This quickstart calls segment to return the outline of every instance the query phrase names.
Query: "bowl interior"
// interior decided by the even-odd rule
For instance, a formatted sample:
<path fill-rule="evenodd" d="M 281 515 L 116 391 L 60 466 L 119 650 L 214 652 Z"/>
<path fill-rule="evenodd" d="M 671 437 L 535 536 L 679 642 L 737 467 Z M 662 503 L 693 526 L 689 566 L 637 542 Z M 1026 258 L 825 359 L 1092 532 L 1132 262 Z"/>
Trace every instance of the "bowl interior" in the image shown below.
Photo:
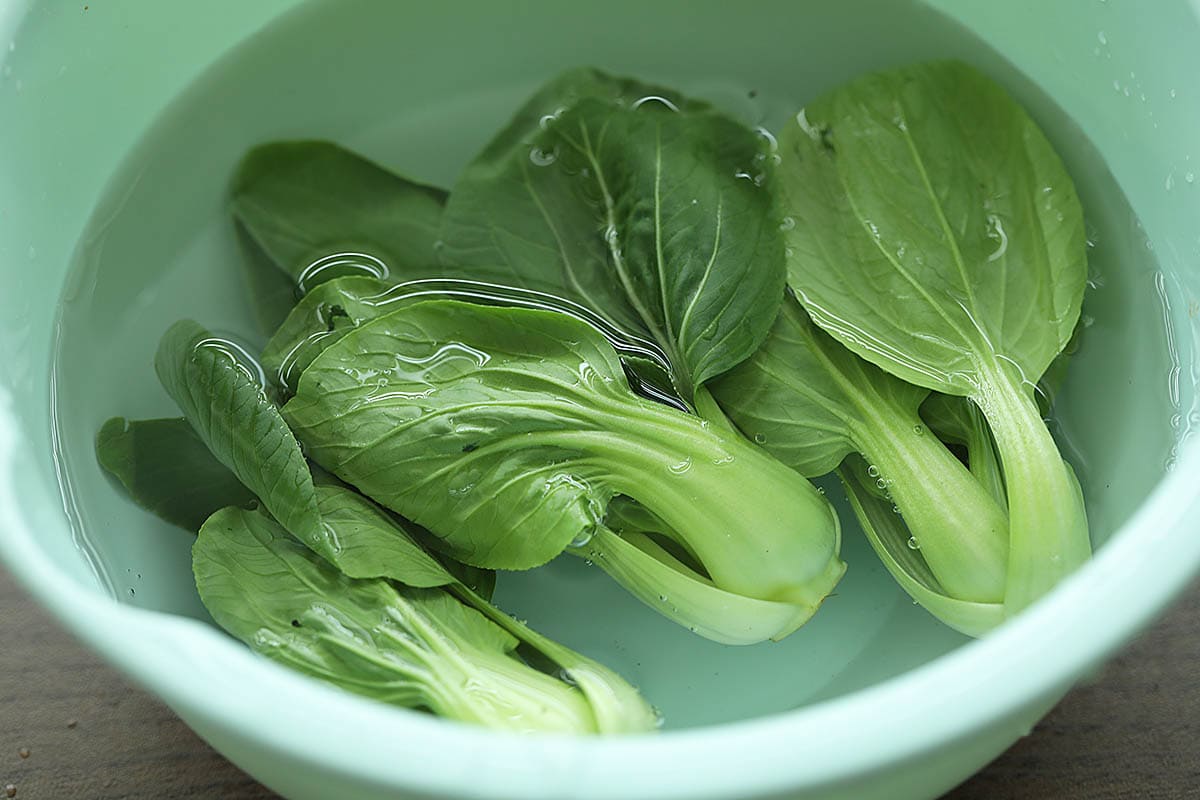
<path fill-rule="evenodd" d="M 567 66 L 591 65 L 672 85 L 711 100 L 753 124 L 775 127 L 822 90 L 865 70 L 938 56 L 972 60 L 1001 81 L 1030 108 L 1062 153 L 1077 183 L 1090 225 L 1092 284 L 1085 301 L 1082 337 L 1057 405 L 1056 433 L 1085 487 L 1094 538 L 1100 545 L 1124 522 L 1165 472 L 1184 429 L 1197 423 L 1180 398 L 1180 356 L 1168 324 L 1179 286 L 1160 266 L 1140 223 L 1098 151 L 1058 106 L 1004 59 L 956 23 L 923 5 L 856 0 L 840 3 L 772 4 L 744 20 L 719 4 L 697 6 L 684 25 L 668 7 L 585 8 L 523 16 L 489 6 L 453 23 L 438 9 L 397 4 L 310 4 L 274 23 L 212 66 L 166 109 L 134 146 L 95 206 L 64 285 L 52 374 L 56 459 L 74 532 L 73 546 L 86 555 L 100 585 L 124 603 L 206 619 L 190 580 L 190 536 L 146 515 L 118 495 L 96 466 L 91 441 L 108 416 L 153 417 L 177 413 L 154 379 L 151 363 L 159 334 L 183 316 L 261 346 L 239 274 L 238 253 L 225 205 L 228 179 L 240 155 L 255 143 L 280 138 L 329 138 L 411 177 L 444 186 L 536 85 Z M 737 649 L 701 640 L 645 609 L 595 569 L 565 557 L 542 571 L 502 575 L 497 602 L 537 628 L 618 669 L 647 693 L 673 727 L 704 725 L 784 711 L 866 687 L 958 648 L 965 641 L 913 605 L 883 570 L 841 504 L 847 577 L 814 621 L 784 642 Z M 1193 180 L 1183 168 L 1174 179 L 1182 188 Z M 30 380 L 46 381 L 44 365 Z"/>

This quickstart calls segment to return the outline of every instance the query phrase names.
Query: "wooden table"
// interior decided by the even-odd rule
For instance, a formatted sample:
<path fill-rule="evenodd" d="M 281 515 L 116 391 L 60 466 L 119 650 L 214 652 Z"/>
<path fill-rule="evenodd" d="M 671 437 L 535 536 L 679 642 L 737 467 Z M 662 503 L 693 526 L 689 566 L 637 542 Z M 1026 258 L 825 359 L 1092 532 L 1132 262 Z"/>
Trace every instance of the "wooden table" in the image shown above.
<path fill-rule="evenodd" d="M 13 795 L 20 800 L 131 800 L 188 799 L 260 800 L 276 797 L 202 743 L 163 704 L 134 688 L 65 633 L 0 570 L 0 800 Z M 1111 663 L 1097 680 L 1074 691 L 1026 738 L 945 800 L 1087 800 L 1200 798 L 1200 587 L 1198 583 L 1173 611 Z"/>

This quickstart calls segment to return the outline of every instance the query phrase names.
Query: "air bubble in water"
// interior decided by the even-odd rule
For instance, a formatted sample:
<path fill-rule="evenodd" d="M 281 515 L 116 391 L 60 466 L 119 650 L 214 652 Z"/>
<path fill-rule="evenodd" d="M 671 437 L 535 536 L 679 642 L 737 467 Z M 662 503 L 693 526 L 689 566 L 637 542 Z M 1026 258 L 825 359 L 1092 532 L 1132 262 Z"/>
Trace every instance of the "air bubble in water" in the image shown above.
<path fill-rule="evenodd" d="M 880 473 L 879 468 L 875 465 L 869 465 L 867 472 L 870 477 L 874 478 L 879 477 Z"/>
<path fill-rule="evenodd" d="M 914 550 L 920 550 L 920 545 L 915 537 L 910 536 L 910 537 L 907 541 L 907 545 L 909 549 Z"/>

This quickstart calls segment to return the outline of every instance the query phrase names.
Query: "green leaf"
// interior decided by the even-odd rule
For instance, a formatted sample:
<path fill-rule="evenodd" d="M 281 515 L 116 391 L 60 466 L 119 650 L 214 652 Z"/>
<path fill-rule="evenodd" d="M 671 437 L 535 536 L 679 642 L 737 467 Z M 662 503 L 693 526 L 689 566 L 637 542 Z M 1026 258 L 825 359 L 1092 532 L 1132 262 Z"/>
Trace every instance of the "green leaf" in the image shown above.
<path fill-rule="evenodd" d="M 403 543 L 397 544 L 379 538 L 401 537 L 426 553 L 436 548 L 437 540 L 425 529 L 379 508 L 336 477 L 311 461 L 309 466 L 312 473 L 324 524 L 335 522 L 339 516 L 359 519 L 359 524 L 348 529 L 361 535 L 362 543 L 348 545 L 345 529 L 335 536 L 338 546 L 321 550 L 327 559 L 355 577 L 385 577 L 418 586 L 425 583 L 417 577 L 405 582 L 402 567 L 395 571 L 384 567 L 385 562 L 376 557 L 375 552 L 392 553 L 402 561 L 408 551 Z M 425 564 L 426 558 L 413 559 L 418 574 L 425 573 L 432 585 L 442 585 L 444 573 L 487 600 L 491 600 L 496 584 L 496 576 L 494 571 L 466 565 L 448 558 L 439 559 L 433 566 Z M 343 550 L 359 550 L 358 563 L 346 565 Z M 350 494 L 352 498 L 338 499 L 334 489 Z M 331 513 L 336 506 L 347 506 Z"/>
<path fill-rule="evenodd" d="M 814 325 L 794 298 L 787 298 L 767 341 L 751 358 L 711 385 L 712 394 L 742 431 L 784 463 L 811 477 L 828 472 L 852 453 L 862 453 L 868 461 L 878 495 L 897 507 L 922 547 L 921 557 L 952 596 L 970 600 L 998 601 L 1004 598 L 1007 563 L 1008 520 L 1000 507 L 951 452 L 925 430 L 917 410 L 928 391 L 891 376 L 847 350 Z"/>
<path fill-rule="evenodd" d="M 399 587 L 384 580 L 350 579 L 292 538 L 265 513 L 228 508 L 214 514 L 202 528 L 193 550 L 193 568 L 201 599 L 219 625 L 263 655 L 358 694 L 399 705 L 430 710 L 442 716 L 508 730 L 541 730 L 583 733 L 596 731 L 596 718 L 581 692 L 533 669 L 512 654 L 520 642 L 501 627 L 442 590 Z"/>
<path fill-rule="evenodd" d="M 411 524 L 388 514 L 365 498 L 350 490 L 332 486 L 318 486 L 316 490 L 321 517 L 323 535 L 312 548 L 350 578 L 388 578 L 416 588 L 429 588 L 448 585 L 457 580 L 443 564 L 426 552 L 418 540 L 425 532 L 410 529 Z"/>
<path fill-rule="evenodd" d="M 974 404 L 968 400 L 960 397 L 935 392 L 929 394 L 921 405 L 920 412 L 922 418 L 933 432 L 944 442 L 963 446 L 967 446 L 979 425 L 986 426 L 986 422 Z"/>
<path fill-rule="evenodd" d="M 444 301 L 430 301 L 387 315 L 357 329 L 326 350 L 302 374 L 297 394 L 282 411 L 317 462 L 376 500 L 433 531 L 455 559 L 481 567 L 523 569 L 542 564 L 559 554 L 579 533 L 598 523 L 607 496 L 562 465 L 573 449 L 539 441 L 538 432 L 591 427 L 589 410 L 569 396 L 621 395 L 611 384 L 622 376 L 619 360 L 598 336 L 580 337 L 581 324 L 564 315 L 540 314 L 531 322 L 522 311 L 491 309 Z"/>
<path fill-rule="evenodd" d="M 583 556 L 620 582 L 650 607 L 695 633 L 724 644 L 743 645 L 784 638 L 806 622 L 819 607 L 821 598 L 800 607 L 794 604 L 766 601 L 725 591 L 712 582 L 695 553 L 686 548 L 686 542 L 661 519 L 631 498 L 617 495 L 610 504 L 604 524 L 585 546 L 571 550 L 575 555 Z M 830 567 L 840 574 L 844 567 L 837 562 Z"/>
<path fill-rule="evenodd" d="M 604 98 L 631 103 L 642 97 L 659 96 L 676 105 L 687 102 L 670 90 L 610 76 L 588 68 L 565 72 L 538 91 L 464 170 L 453 188 L 442 222 L 442 240 L 446 243 L 439 256 L 443 266 L 482 279 L 565 297 L 596 311 L 616 327 L 629 331 L 642 331 L 643 323 L 621 286 L 613 278 L 608 247 L 591 204 L 578 202 L 579 177 L 547 166 L 558 156 L 542 147 L 548 125 L 585 98 Z M 686 104 L 687 109 L 707 108 L 699 104 Z"/>
<path fill-rule="evenodd" d="M 786 299 L 766 341 L 752 357 L 710 386 L 713 396 L 746 437 L 758 443 L 789 466 L 812 478 L 831 472 L 848 455 L 861 447 L 860 434 L 873 425 L 917 424 L 914 412 L 928 391 L 892 377 L 852 354 L 815 326 L 793 297 Z"/>
<path fill-rule="evenodd" d="M 581 552 L 651 608 L 701 636 L 723 644 L 746 645 L 769 640 L 781 640 L 809 620 L 824 598 L 818 598 L 808 606 L 759 599 L 723 590 L 669 553 L 653 539 L 641 533 L 627 532 L 620 535 L 601 527 Z M 833 566 L 839 578 L 846 567 L 839 562 Z"/>
<path fill-rule="evenodd" d="M 580 100 L 570 99 L 554 84 L 542 91 L 465 171 L 453 190 L 443 221 L 443 263 L 488 279 L 560 295 L 593 309 L 624 330 L 646 333 L 670 355 L 680 390 L 689 398 L 695 387 L 748 357 L 765 335 L 780 299 L 784 280 L 782 236 L 770 193 L 759 187 L 771 167 L 764 138 L 701 104 L 688 102 L 655 87 L 631 87 L 610 80 L 610 89 Z"/>
<path fill-rule="evenodd" d="M 467 565 L 446 557 L 443 565 L 454 577 L 457 582 L 484 600 L 490 602 L 494 594 L 497 581 L 496 571 Z M 436 543 L 435 538 L 430 535 L 427 539 Z M 430 544 L 431 549 L 434 544 Z"/>
<path fill-rule="evenodd" d="M 302 298 L 266 346 L 261 359 L 265 372 L 293 394 L 300 375 L 317 355 L 351 330 L 374 318 L 432 298 L 457 299 L 484 305 L 552 310 L 577 318 L 597 328 L 620 354 L 627 378 L 636 382 L 638 393 L 685 411 L 687 406 L 673 393 L 669 364 L 654 343 L 622 332 L 582 306 L 535 292 L 464 279 L 418 280 L 394 285 L 371 277 L 351 276 L 331 280 L 318 286 Z"/>
<path fill-rule="evenodd" d="M 443 588 L 513 637 L 523 648 L 568 674 L 592 707 L 599 732 L 609 733 L 651 730 L 656 724 L 653 712 L 633 687 L 607 668 L 543 636 L 488 603 L 495 581 L 495 573 L 448 561 L 444 566 L 424 549 L 429 533 L 384 511 L 350 489 L 321 485 L 317 489 L 322 518 L 330 547 L 322 548 L 318 554 L 350 578 L 385 578 L 416 588 Z M 468 625 L 476 623 L 478 618 L 464 610 Z M 484 630 L 481 635 L 492 636 L 496 632 Z"/>
<path fill-rule="evenodd" d="M 852 457 L 838 471 L 853 509 L 867 538 L 881 560 L 897 582 L 913 599 L 942 622 L 969 636 L 980 636 L 1002 623 L 1006 617 L 1004 604 L 1000 602 L 976 602 L 959 599 L 947 594 L 930 571 L 919 550 L 909 546 L 911 535 L 901 516 L 893 512 L 888 501 L 880 499 L 871 487 L 872 480 L 867 473 L 866 464 L 856 457 Z"/>
<path fill-rule="evenodd" d="M 1040 129 L 1002 88 L 972 68 L 957 62 L 934 62 L 866 76 L 829 93 L 802 111 L 780 136 L 784 203 L 796 222 L 788 234 L 790 282 L 814 320 L 855 353 L 913 384 L 972 399 L 987 417 L 1003 466 L 1010 515 L 1009 562 L 1005 601 L 1013 611 L 1029 605 L 1090 556 L 1086 514 L 1031 393 L 1037 381 L 1068 342 L 1079 317 L 1087 270 L 1083 216 L 1073 183 Z"/>
<path fill-rule="evenodd" d="M 96 436 L 96 453 L 100 465 L 120 482 L 134 502 L 167 522 L 194 533 L 212 513 L 226 506 L 244 506 L 256 499 L 227 467 L 216 460 L 185 419 L 159 419 L 132 421 L 117 417 L 106 421 Z"/>
<path fill-rule="evenodd" d="M 520 655 L 530 648 L 538 656 L 553 665 L 574 684 L 587 699 L 591 707 L 599 733 L 644 733 L 660 727 L 661 721 L 655 709 L 648 704 L 635 688 L 610 669 L 534 631 L 473 593 L 464 594 L 462 588 L 455 588 L 455 594 L 522 642 Z"/>
<path fill-rule="evenodd" d="M 721 589 L 759 599 L 815 608 L 840 575 L 837 522 L 827 502 L 807 481 L 736 436 L 726 435 L 696 418 L 631 394 L 615 353 L 595 329 L 564 314 L 427 300 L 381 317 L 356 329 L 319 355 L 302 375 L 296 394 L 283 413 L 316 461 L 382 504 L 432 531 L 452 558 L 479 566 L 519 569 L 540 565 L 596 531 L 614 494 L 630 496 L 663 521 Z M 741 500 L 748 490 L 770 499 L 748 508 Z"/>
<path fill-rule="evenodd" d="M 264 349 L 261 361 L 264 370 L 270 378 L 293 393 L 299 377 L 315 357 L 327 347 L 365 321 L 372 319 L 391 309 L 378 303 L 386 298 L 389 284 L 374 277 L 350 276 L 330 280 L 315 287 L 303 297 L 278 328 Z"/>
<path fill-rule="evenodd" d="M 968 399 L 933 392 L 923 403 L 920 410 L 921 416 L 928 426 L 941 440 L 966 447 L 968 469 L 1002 508 L 1007 505 L 1006 489 L 999 455 L 985 417 L 976 405 Z"/>
<path fill-rule="evenodd" d="M 970 67 L 956 62 L 934 62 L 859 78 L 808 106 L 780 136 L 784 203 L 796 222 L 786 236 L 796 255 L 787 262 L 792 284 L 817 322 L 861 356 L 912 383 L 956 395 L 973 393 L 982 367 L 1003 360 L 1034 382 L 1069 341 L 1079 313 L 1086 276 L 1086 240 L 1081 208 L 1073 184 L 1058 157 L 1034 122 L 998 85 Z"/>
<path fill-rule="evenodd" d="M 298 442 L 263 389 L 264 378 L 243 350 L 233 342 L 215 336 L 193 321 L 185 320 L 174 324 L 161 339 L 154 365 L 162 385 L 179 406 L 188 422 L 219 462 L 229 468 L 246 488 L 258 497 L 277 520 L 304 541 L 317 546 L 323 535 L 312 478 Z"/>
<path fill-rule="evenodd" d="M 435 275 L 436 246 L 446 191 L 412 182 L 328 141 L 288 141 L 263 144 L 251 150 L 241 162 L 233 182 L 233 214 L 260 248 L 306 292 L 325 280 L 347 274 L 404 275 L 412 278 Z"/>

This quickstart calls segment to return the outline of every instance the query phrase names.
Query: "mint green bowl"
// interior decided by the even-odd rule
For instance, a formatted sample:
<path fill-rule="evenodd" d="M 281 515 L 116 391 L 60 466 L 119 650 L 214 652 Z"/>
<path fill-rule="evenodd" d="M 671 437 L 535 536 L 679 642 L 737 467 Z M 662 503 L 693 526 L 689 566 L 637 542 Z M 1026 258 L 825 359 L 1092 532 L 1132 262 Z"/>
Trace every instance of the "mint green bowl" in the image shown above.
<path fill-rule="evenodd" d="M 928 798 L 960 782 L 1026 732 L 1076 681 L 1149 622 L 1200 569 L 1200 452 L 1195 443 L 1200 221 L 1200 5 L 1182 0 L 1088 2 L 760 2 L 750 14 L 718 0 L 689 3 L 302 3 L 289 0 L 69 4 L 12 0 L 0 12 L 0 557 L 66 627 L 166 702 L 215 747 L 270 787 L 291 798 Z M 704 643 L 648 613 L 580 564 L 503 580 L 498 601 L 536 626 L 624 672 L 664 709 L 668 728 L 656 736 L 598 739 L 500 735 L 361 700 L 282 669 L 252 654 L 206 622 L 188 573 L 188 538 L 140 514 L 105 483 L 90 455 L 90 437 L 106 416 L 171 413 L 150 374 L 153 337 L 175 318 L 192 314 L 227 329 L 245 325 L 245 302 L 235 293 L 232 234 L 218 221 L 228 173 L 238 154 L 257 141 L 288 136 L 328 136 L 426 180 L 447 181 L 525 92 L 560 68 L 584 63 L 677 84 L 763 120 L 864 69 L 942 55 L 971 59 L 1005 82 L 1033 111 L 1066 157 L 1099 237 L 1092 261 L 1102 267 L 1084 310 L 1095 317 L 1063 391 L 1061 437 L 1077 456 L 1098 547 L 1095 559 L 1034 608 L 981 641 L 967 641 L 937 624 L 896 589 L 851 525 L 846 530 L 847 579 L 816 620 L 782 644 L 735 649 Z M 143 286 L 164 269 L 172 271 L 162 303 Z"/>

